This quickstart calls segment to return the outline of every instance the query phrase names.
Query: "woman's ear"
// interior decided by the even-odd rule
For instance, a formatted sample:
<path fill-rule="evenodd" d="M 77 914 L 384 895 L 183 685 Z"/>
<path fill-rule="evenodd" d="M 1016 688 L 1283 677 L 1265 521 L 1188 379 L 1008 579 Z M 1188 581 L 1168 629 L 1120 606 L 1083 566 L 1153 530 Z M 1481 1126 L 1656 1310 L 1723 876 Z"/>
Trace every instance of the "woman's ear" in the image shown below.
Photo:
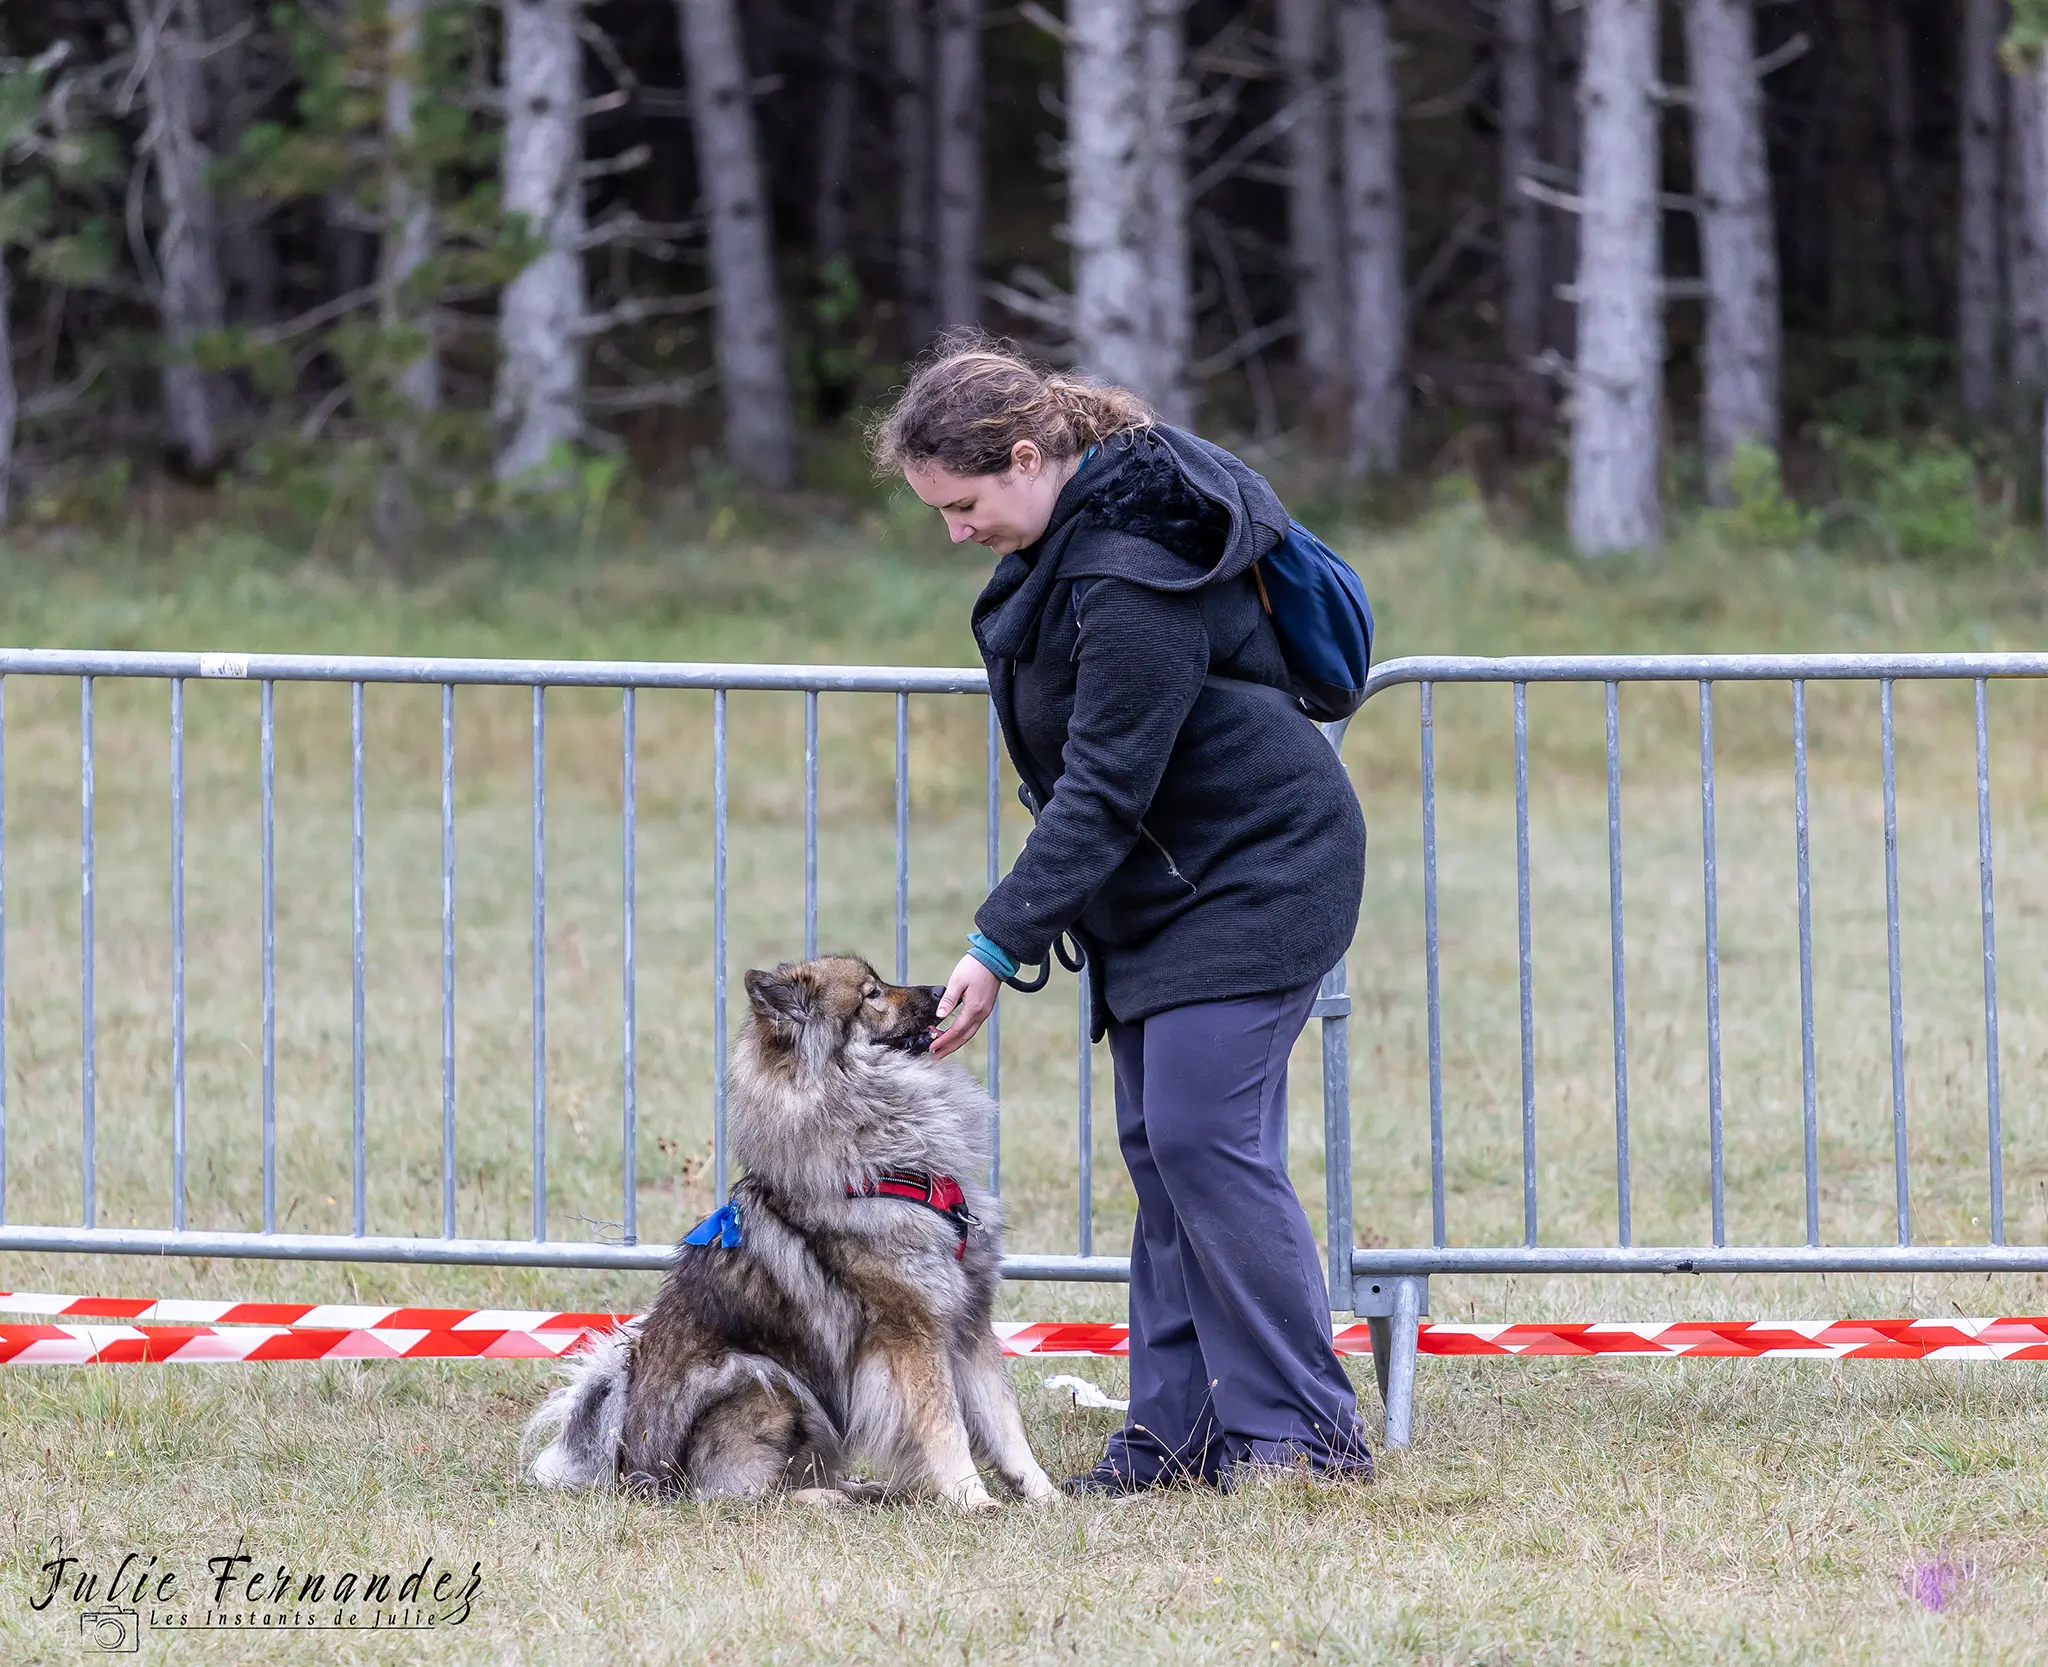
<path fill-rule="evenodd" d="M 1011 452 L 1011 466 L 1014 471 L 1028 479 L 1036 476 L 1044 466 L 1045 457 L 1036 441 L 1029 439 L 1021 439 L 1014 443 Z"/>

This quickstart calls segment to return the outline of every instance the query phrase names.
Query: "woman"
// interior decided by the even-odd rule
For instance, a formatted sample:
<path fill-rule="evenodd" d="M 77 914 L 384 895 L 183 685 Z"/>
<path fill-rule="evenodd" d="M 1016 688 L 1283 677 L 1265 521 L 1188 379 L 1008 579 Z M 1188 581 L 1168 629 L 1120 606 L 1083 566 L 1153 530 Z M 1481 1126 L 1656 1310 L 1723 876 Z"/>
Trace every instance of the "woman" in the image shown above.
<path fill-rule="evenodd" d="M 1330 1345 L 1329 1310 L 1314 1239 L 1285 1169 L 1285 1065 L 1325 972 L 1341 958 L 1356 928 L 1366 836 L 1357 800 L 1333 751 L 1287 695 L 1288 672 L 1253 565 L 1282 538 L 1288 518 L 1268 482 L 1225 451 L 1158 422 L 1132 393 L 1040 370 L 994 345 L 975 343 L 925 363 L 874 435 L 877 462 L 943 515 L 954 542 L 979 542 L 1000 558 L 971 616 L 1005 739 L 1036 824 L 1011 872 L 987 898 L 937 1011 L 950 1021 L 933 1052 L 955 1052 L 981 1028 L 1004 978 L 1044 958 L 1069 930 L 1092 964 L 1095 1039 L 1107 1034 L 1115 1071 L 1119 1141 L 1139 1200 L 1131 1272 L 1131 1415 L 1093 1471 L 1062 1484 L 1074 1494 L 1121 1494 L 1193 1479 L 1230 1487 L 1269 1465 L 1370 1474 L 1354 1393 Z"/>

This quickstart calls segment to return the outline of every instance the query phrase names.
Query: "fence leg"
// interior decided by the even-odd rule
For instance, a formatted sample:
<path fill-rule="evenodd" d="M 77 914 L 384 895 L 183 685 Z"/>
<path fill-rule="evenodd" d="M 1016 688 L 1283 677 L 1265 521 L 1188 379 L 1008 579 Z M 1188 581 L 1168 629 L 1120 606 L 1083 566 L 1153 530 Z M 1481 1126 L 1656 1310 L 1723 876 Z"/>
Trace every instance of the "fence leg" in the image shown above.
<path fill-rule="evenodd" d="M 1411 1438 L 1415 1364 L 1420 1317 L 1428 1313 L 1428 1277 L 1397 1275 L 1393 1276 L 1355 1276 L 1353 1289 L 1358 1313 L 1368 1321 L 1375 1375 L 1385 1411 L 1385 1446 L 1391 1449 L 1406 1448 Z"/>
<path fill-rule="evenodd" d="M 1419 1318 L 1427 1283 L 1426 1278 L 1404 1277 L 1396 1281 L 1394 1309 L 1389 1328 L 1391 1332 L 1387 1374 L 1383 1390 L 1385 1409 L 1385 1445 L 1390 1449 L 1405 1449 L 1410 1445 Z"/>
<path fill-rule="evenodd" d="M 1368 1319 L 1372 1353 L 1372 1362 L 1383 1407 L 1389 1405 L 1389 1369 L 1392 1344 L 1392 1316 L 1375 1316 Z"/>

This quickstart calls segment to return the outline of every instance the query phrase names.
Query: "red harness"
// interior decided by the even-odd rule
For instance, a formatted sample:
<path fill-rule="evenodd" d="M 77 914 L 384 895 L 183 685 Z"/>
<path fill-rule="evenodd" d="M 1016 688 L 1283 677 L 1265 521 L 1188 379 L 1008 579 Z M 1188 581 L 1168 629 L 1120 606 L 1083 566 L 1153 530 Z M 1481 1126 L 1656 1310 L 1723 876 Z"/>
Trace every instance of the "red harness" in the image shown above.
<path fill-rule="evenodd" d="M 978 1220 L 967 1207 L 963 1189 L 953 1177 L 905 1169 L 879 1171 L 872 1179 L 865 1178 L 859 1183 L 849 1183 L 845 1190 L 849 1197 L 890 1197 L 918 1204 L 944 1216 L 952 1225 L 957 1236 L 955 1260 L 963 1260 L 969 1230 Z"/>

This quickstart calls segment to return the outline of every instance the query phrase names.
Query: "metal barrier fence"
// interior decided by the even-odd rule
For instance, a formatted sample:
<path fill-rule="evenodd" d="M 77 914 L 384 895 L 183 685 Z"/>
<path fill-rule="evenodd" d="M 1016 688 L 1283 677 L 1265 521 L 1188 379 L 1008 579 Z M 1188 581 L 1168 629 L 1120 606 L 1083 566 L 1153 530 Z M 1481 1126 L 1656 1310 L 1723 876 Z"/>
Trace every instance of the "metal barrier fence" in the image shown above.
<path fill-rule="evenodd" d="M 804 694 L 804 954 L 818 953 L 818 704 L 824 694 L 894 695 L 894 977 L 908 978 L 910 874 L 910 702 L 912 695 L 987 696 L 982 670 L 0 650 L 0 1016 L 6 1011 L 5 679 L 75 679 L 80 697 L 80 1079 L 84 1220 L 76 1227 L 8 1220 L 5 1023 L 0 1019 L 0 1249 L 355 1261 L 661 1269 L 672 1253 L 669 1243 L 639 1243 L 637 1191 L 636 696 L 645 689 L 712 692 L 712 1185 L 721 1203 L 728 1187 L 724 1069 L 728 1042 L 727 953 L 728 695 L 739 690 Z M 532 1236 L 524 1240 L 457 1237 L 455 725 L 458 689 L 479 686 L 531 689 L 531 856 Z M 278 1231 L 275 934 L 276 684 L 338 683 L 351 688 L 352 1233 L 297 1233 Z M 373 1235 L 366 1224 L 365 688 L 372 683 L 440 687 L 441 975 L 441 1236 Z M 185 685 L 191 679 L 231 679 L 258 683 L 261 798 L 261 1229 L 253 1232 L 189 1229 L 186 1218 Z M 549 688 L 613 689 L 620 697 L 622 957 L 620 1244 L 548 1239 L 546 698 Z M 165 682 L 170 743 L 171 1205 L 169 1227 L 115 1227 L 100 1223 L 96 1188 L 95 683 L 107 677 Z M 1083 975 L 1076 1099 L 1078 1231 L 1074 1254 L 1011 1254 L 1003 1266 L 1012 1279 L 1127 1280 L 1128 1258 L 1093 1255 L 1091 1056 Z M 986 881 L 999 879 L 1002 747 L 992 707 L 987 714 Z M 1001 1008 L 985 1028 L 988 1088 L 1001 1099 Z M 1341 1060 L 1345 1005 L 1340 998 L 1319 1005 Z M 1000 1121 L 991 1132 L 992 1182 L 1000 1186 Z M 1342 1121 L 1343 1072 L 1334 1079 L 1331 1121 Z"/>
<path fill-rule="evenodd" d="M 2030 1272 L 2048 1270 L 2048 1246 L 2006 1243 L 1987 686 L 1992 680 L 2048 677 L 2048 653 L 1415 658 L 1389 662 L 1371 676 L 1371 697 L 1408 683 L 1419 686 L 1424 929 L 1427 1000 L 1432 1239 L 1430 1245 L 1352 1250 L 1348 1293 L 1332 1268 L 1333 1299 L 1371 1314 L 1390 1445 L 1405 1445 L 1410 1431 L 1416 1320 L 1426 1309 L 1431 1274 L 1558 1272 Z M 1988 1243 L 1976 1246 L 1916 1244 L 1910 1214 L 1893 705 L 1895 681 L 1968 681 L 1974 689 L 1975 771 L 1990 1196 Z M 1619 689 L 1624 683 L 1690 683 L 1698 687 L 1698 708 L 1711 1244 L 1696 1246 L 1638 1247 L 1632 1233 L 1627 988 L 1623 902 Z M 1719 891 L 1716 837 L 1714 691 L 1723 682 L 1774 682 L 1790 684 L 1800 1008 L 1805 1244 L 1790 1247 L 1726 1243 L 1722 1116 Z M 1616 1182 L 1617 1245 L 1540 1245 L 1536 1159 L 1527 687 L 1536 683 L 1604 686 Z M 1516 1246 L 1452 1245 L 1447 1232 L 1441 984 L 1439 960 L 1434 691 L 1439 684 L 1509 684 L 1514 725 L 1523 1244 Z M 1897 1241 L 1890 1245 L 1840 1245 L 1821 1242 L 1806 684 L 1848 681 L 1878 684 L 1886 891 L 1889 1035 Z"/>
<path fill-rule="evenodd" d="M 1353 1224 L 1346 968 L 1332 969 L 1313 1012 L 1322 1025 L 1330 1302 L 1371 1320 L 1391 1445 L 1409 1440 L 1417 1326 L 1431 1274 L 1532 1272 L 2045 1271 L 2048 1247 L 2005 1243 L 1987 685 L 1992 679 L 2048 677 L 2048 654 L 1901 654 L 1889 655 L 1647 656 L 1399 659 L 1373 673 L 1369 700 L 1407 683 L 1419 685 L 1432 1233 L 1428 1246 L 1357 1249 Z M 5 1220 L 6 1038 L 0 1023 L 0 1250 L 203 1255 L 319 1260 L 659 1269 L 670 1247 L 636 1242 L 635 693 L 658 688 L 713 692 L 713 1179 L 717 1197 L 726 1194 L 725 1121 L 728 693 L 798 691 L 805 695 L 805 951 L 817 952 L 818 700 L 828 693 L 895 695 L 895 973 L 906 978 L 909 947 L 909 697 L 987 693 L 980 670 L 807 667 L 0 650 L 0 677 L 74 678 L 80 687 L 81 1078 L 85 1219 L 79 1227 L 13 1224 Z M 1891 685 L 1900 680 L 1962 680 L 1974 685 L 1991 1207 L 1988 1245 L 1916 1245 L 1910 1232 Z M 1728 1245 L 1723 1181 L 1714 722 L 1716 683 L 1787 682 L 1792 694 L 1807 1242 L 1793 1246 Z M 1619 686 L 1642 682 L 1698 684 L 1712 1243 L 1648 1248 L 1632 1242 L 1627 995 L 1621 852 Z M 1538 1242 L 1526 689 L 1533 682 L 1605 686 L 1618 1245 L 1549 1247 Z M 1524 1242 L 1518 1246 L 1453 1246 L 1446 1215 L 1433 696 L 1438 684 L 1510 684 L 1514 706 Z M 184 683 L 193 678 L 249 679 L 261 684 L 262 860 L 262 1229 L 251 1233 L 189 1230 L 184 1220 Z M 1875 681 L 1880 693 L 1897 1223 L 1893 1246 L 1821 1244 L 1807 777 L 1806 683 Z M 365 1231 L 364 685 L 439 685 L 441 697 L 443 1235 L 378 1237 Z M 532 701 L 532 1236 L 529 1240 L 456 1237 L 454 727 L 458 687 L 529 687 Z M 276 1222 L 274 917 L 275 685 L 285 681 L 351 686 L 353 1233 L 280 1233 Z M 93 682 L 108 677 L 166 681 L 171 744 L 173 1206 L 169 1228 L 100 1226 L 95 1201 Z M 615 689 L 621 698 L 623 1244 L 547 1240 L 545 692 L 551 687 Z M 1017 1279 L 1127 1280 L 1126 1258 L 1093 1255 L 1090 1052 L 1083 1025 L 1076 1096 L 1079 1233 L 1074 1255 L 1013 1254 L 1004 1272 Z M 991 886 L 999 876 L 1001 748 L 992 710 L 987 731 L 987 870 Z M 0 1014 L 5 990 L 4 703 L 0 703 Z M 1000 1018 L 988 1027 L 988 1086 L 1000 1095 Z"/>

